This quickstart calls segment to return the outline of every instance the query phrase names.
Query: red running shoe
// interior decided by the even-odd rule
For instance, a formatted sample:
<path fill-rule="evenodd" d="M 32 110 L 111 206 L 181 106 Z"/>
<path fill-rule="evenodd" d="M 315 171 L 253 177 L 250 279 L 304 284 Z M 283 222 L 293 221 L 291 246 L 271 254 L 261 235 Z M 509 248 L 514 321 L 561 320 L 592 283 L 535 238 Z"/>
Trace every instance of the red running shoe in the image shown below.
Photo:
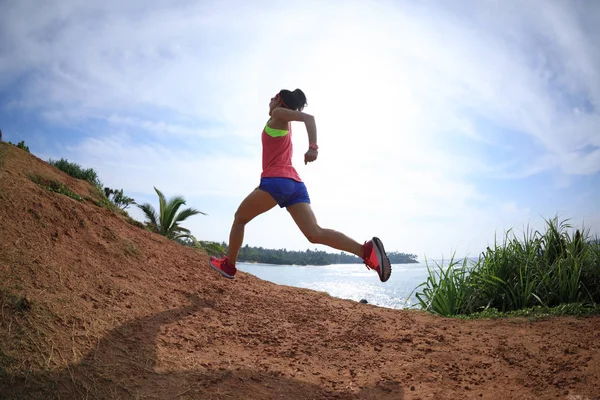
<path fill-rule="evenodd" d="M 388 280 L 391 274 L 391 265 L 389 259 L 386 254 L 384 247 L 380 239 L 374 236 L 373 239 L 363 244 L 363 261 L 368 269 L 375 270 L 378 274 L 381 281 L 384 282 Z"/>
<path fill-rule="evenodd" d="M 237 271 L 236 267 L 229 264 L 227 256 L 224 256 L 220 259 L 213 256 L 210 259 L 209 263 L 212 268 L 217 271 L 226 278 L 233 279 Z"/>

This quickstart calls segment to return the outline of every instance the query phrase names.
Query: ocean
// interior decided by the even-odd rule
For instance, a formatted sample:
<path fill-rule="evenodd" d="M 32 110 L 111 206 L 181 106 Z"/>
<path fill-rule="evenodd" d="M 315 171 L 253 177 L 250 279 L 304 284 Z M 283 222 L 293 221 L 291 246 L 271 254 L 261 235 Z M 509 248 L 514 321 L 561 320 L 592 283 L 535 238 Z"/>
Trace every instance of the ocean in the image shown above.
<path fill-rule="evenodd" d="M 424 263 L 402 264 L 393 264 L 390 279 L 386 282 L 380 282 L 376 272 L 367 270 L 364 264 L 343 264 L 323 266 L 302 266 L 259 264 L 237 262 L 238 269 L 264 280 L 279 284 L 325 292 L 334 297 L 356 301 L 364 299 L 370 304 L 388 308 L 400 309 L 417 305 L 413 290 L 427 279 L 427 269 Z"/>

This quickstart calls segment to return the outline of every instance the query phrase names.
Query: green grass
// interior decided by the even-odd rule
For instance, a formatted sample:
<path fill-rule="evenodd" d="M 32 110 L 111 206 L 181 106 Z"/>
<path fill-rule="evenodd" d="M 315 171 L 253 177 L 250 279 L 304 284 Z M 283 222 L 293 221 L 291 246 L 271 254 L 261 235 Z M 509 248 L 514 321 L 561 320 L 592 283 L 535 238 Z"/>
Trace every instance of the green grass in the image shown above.
<path fill-rule="evenodd" d="M 127 214 L 126 216 L 126 220 L 132 225 L 133 225 L 142 229 L 146 229 L 146 228 L 143 223 L 140 222 L 134 219 Z"/>
<path fill-rule="evenodd" d="M 95 186 L 89 190 L 91 195 L 96 195 L 100 199 L 98 200 L 91 197 L 85 198 L 90 201 L 99 207 L 108 209 L 113 212 L 119 210 L 106 196 L 104 192 L 100 187 Z"/>
<path fill-rule="evenodd" d="M 428 271 L 428 277 L 425 283 L 421 285 L 423 289 L 415 295 L 420 304 L 422 309 L 428 310 L 438 314 L 446 316 L 455 315 L 467 308 L 473 292 L 473 288 L 466 282 L 469 277 L 469 263 L 466 258 L 461 261 L 455 261 L 453 256 L 445 268 L 443 259 L 441 265 L 436 262 L 434 267 L 430 266 L 426 258 L 426 264 Z"/>
<path fill-rule="evenodd" d="M 452 258 L 448 264 L 431 268 L 427 265 L 429 273 L 427 281 L 416 288 L 416 297 L 422 309 L 444 316 L 467 315 L 490 310 L 505 312 L 541 307 L 548 309 L 566 304 L 585 304 L 594 305 L 600 303 L 600 243 L 585 230 L 575 230 L 565 221 L 561 222 L 556 218 L 546 221 L 545 232 L 534 231 L 527 227 L 520 238 L 509 229 L 502 243 L 495 242 L 492 248 L 488 247 L 480 256 L 477 262 L 471 265 L 467 258 L 459 262 Z"/>
<path fill-rule="evenodd" d="M 455 318 L 462 319 L 488 319 L 511 318 L 527 318 L 530 320 L 537 320 L 555 316 L 577 316 L 579 317 L 600 314 L 600 304 L 569 303 L 553 307 L 536 306 L 513 311 L 503 312 L 494 309 L 490 309 L 466 315 L 456 315 Z"/>
<path fill-rule="evenodd" d="M 30 175 L 29 178 L 35 183 L 47 190 L 62 194 L 69 197 L 79 201 L 84 200 L 81 196 L 73 192 L 64 184 L 57 181 L 45 178 L 38 175 Z"/>
<path fill-rule="evenodd" d="M 75 178 L 85 180 L 98 188 L 102 189 L 102 184 L 99 179 L 98 175 L 94 169 L 90 168 L 86 169 L 82 168 L 78 163 L 70 162 L 62 157 L 60 160 L 48 160 L 49 164 L 54 166 L 64 172 Z"/>

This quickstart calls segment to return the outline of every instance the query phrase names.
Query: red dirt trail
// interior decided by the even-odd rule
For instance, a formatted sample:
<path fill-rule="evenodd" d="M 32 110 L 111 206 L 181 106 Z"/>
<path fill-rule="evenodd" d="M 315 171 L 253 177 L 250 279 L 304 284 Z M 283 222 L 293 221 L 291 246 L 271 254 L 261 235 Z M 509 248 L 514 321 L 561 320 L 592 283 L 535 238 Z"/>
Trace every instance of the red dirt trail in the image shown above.
<path fill-rule="evenodd" d="M 129 223 L 125 217 L 94 204 L 99 198 L 87 182 L 76 180 L 22 150 L 0 142 L 0 399 L 473 399 L 600 399 L 600 317 L 562 317 L 533 322 L 523 319 L 465 321 L 442 318 L 418 311 L 392 310 L 330 297 L 324 293 L 273 284 L 241 272 L 233 282 L 220 277 L 208 267 L 206 254 L 177 244 Z M 44 189 L 30 180 L 31 175 L 61 182 L 85 199 L 81 201 Z"/>

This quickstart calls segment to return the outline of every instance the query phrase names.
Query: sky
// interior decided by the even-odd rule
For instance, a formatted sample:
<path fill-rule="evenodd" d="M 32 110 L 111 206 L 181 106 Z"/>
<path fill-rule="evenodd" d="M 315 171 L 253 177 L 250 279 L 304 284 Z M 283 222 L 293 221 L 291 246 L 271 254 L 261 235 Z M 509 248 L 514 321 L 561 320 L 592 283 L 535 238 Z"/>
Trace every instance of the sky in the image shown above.
<path fill-rule="evenodd" d="M 293 123 L 294 164 L 307 186 L 319 225 L 341 231 L 361 243 L 377 235 L 388 250 L 416 254 L 420 260 L 458 255 L 475 257 L 512 227 L 518 235 L 526 226 L 542 230 L 546 220 L 557 216 L 598 235 L 600 229 L 600 2 L 551 0 L 416 1 L 412 0 L 232 1 L 43 1 L 0 2 L 0 126 L 5 141 L 25 141 L 32 153 L 43 160 L 64 158 L 96 170 L 105 186 L 122 189 L 139 203 L 159 205 L 154 186 L 167 196 L 182 195 L 187 205 L 209 214 L 194 216 L 183 224 L 200 240 L 227 241 L 236 207 L 259 184 L 261 169 L 261 131 L 268 118 L 268 102 L 281 89 L 303 89 L 309 102 L 304 111 L 316 117 L 320 158 L 304 166 L 308 138 L 302 122 Z M 277 207 L 247 224 L 244 244 L 269 248 L 336 250 L 307 242 L 286 211 Z M 135 206 L 128 211 L 136 220 L 144 217 Z"/>

